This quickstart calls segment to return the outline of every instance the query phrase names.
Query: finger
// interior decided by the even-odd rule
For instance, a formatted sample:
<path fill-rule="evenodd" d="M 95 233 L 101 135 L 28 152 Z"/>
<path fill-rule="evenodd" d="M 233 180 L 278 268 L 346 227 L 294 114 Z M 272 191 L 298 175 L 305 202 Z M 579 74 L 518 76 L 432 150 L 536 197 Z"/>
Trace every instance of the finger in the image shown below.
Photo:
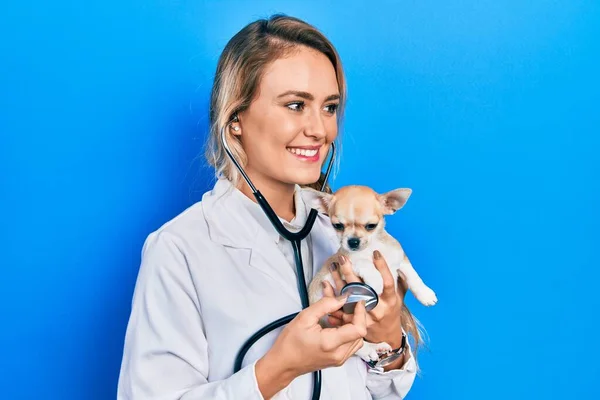
<path fill-rule="evenodd" d="M 357 328 L 366 330 L 367 322 L 367 314 L 365 305 L 365 301 L 359 301 L 355 306 L 352 320 L 352 324 L 356 326 Z"/>
<path fill-rule="evenodd" d="M 334 290 L 329 281 L 324 281 L 322 282 L 323 290 L 323 296 L 326 297 L 335 298 L 335 294 Z"/>
<path fill-rule="evenodd" d="M 337 262 L 333 262 L 331 266 L 331 275 L 334 281 L 337 292 L 338 293 L 345 285 L 344 279 L 343 281 L 340 274 L 340 270 L 339 263 Z"/>
<path fill-rule="evenodd" d="M 327 317 L 327 321 L 330 326 L 334 327 L 338 327 L 343 325 L 344 323 L 345 322 L 341 319 L 330 315 Z"/>
<path fill-rule="evenodd" d="M 359 339 L 351 343 L 347 344 L 345 349 L 344 356 L 344 361 L 345 361 L 358 351 L 363 345 L 364 341 L 363 339 Z"/>
<path fill-rule="evenodd" d="M 328 314 L 340 309 L 346 301 L 348 296 L 339 296 L 337 297 L 322 297 L 320 300 L 301 311 L 296 318 L 309 324 L 310 326 L 318 324 L 319 319 Z"/>
<path fill-rule="evenodd" d="M 384 306 L 384 303 L 379 303 L 375 308 L 370 311 L 369 310 L 369 315 L 372 320 L 378 322 L 382 320 L 385 315 L 387 309 L 389 309 L 388 307 Z"/>
<path fill-rule="evenodd" d="M 341 310 L 339 310 L 329 314 L 334 317 L 339 319 L 343 319 L 346 314 Z"/>
<path fill-rule="evenodd" d="M 332 316 L 341 320 L 345 323 L 352 323 L 354 316 L 353 314 L 344 313 L 342 310 L 340 310 L 330 314 Z M 369 315 L 369 314 L 367 314 L 367 325 L 368 327 Z"/>
<path fill-rule="evenodd" d="M 326 329 L 325 334 L 330 336 L 327 340 L 333 348 L 338 347 L 343 344 L 362 338 L 367 335 L 366 320 L 366 311 L 364 301 L 361 301 L 356 304 L 353 317 L 352 322 L 344 325 L 334 330 L 334 331 Z"/>
<path fill-rule="evenodd" d="M 352 323 L 354 318 L 353 314 L 348 314 L 344 313 L 342 317 L 342 319 L 344 322 L 345 323 Z"/>
<path fill-rule="evenodd" d="M 328 314 L 327 320 L 328 324 L 335 327 L 343 325 L 344 322 L 341 315 L 340 316 L 339 311 L 334 311 L 336 312 Z M 334 290 L 329 281 L 323 281 L 322 283 L 323 289 L 323 293 L 324 297 L 335 298 Z M 338 313 L 338 316 L 333 314 Z"/>
<path fill-rule="evenodd" d="M 349 356 L 354 354 L 360 349 L 361 349 L 364 344 L 364 339 L 358 339 L 351 348 L 349 354 Z"/>
<path fill-rule="evenodd" d="M 361 281 L 359 277 L 355 274 L 352 268 L 352 264 L 348 257 L 341 255 L 340 257 L 339 268 L 345 279 L 347 283 L 354 282 L 359 282 Z"/>
<path fill-rule="evenodd" d="M 324 333 L 327 337 L 326 339 L 330 346 L 330 348 L 335 348 L 353 341 L 363 338 L 367 335 L 366 320 L 366 315 L 367 315 L 364 301 L 359 301 L 355 307 L 352 322 L 344 325 L 336 329 L 325 329 Z"/>
<path fill-rule="evenodd" d="M 383 280 L 383 291 L 380 297 L 387 298 L 395 297 L 395 279 L 390 271 L 387 263 L 380 252 L 376 249 L 373 253 L 373 257 L 374 265 L 381 275 Z"/>
<path fill-rule="evenodd" d="M 397 270 L 398 276 L 398 293 L 403 300 L 408 290 L 408 285 L 406 277 L 404 273 L 399 269 Z"/>
<path fill-rule="evenodd" d="M 338 318 L 341 318 L 344 322 L 345 323 L 353 323 L 355 317 L 353 312 L 352 314 L 345 313 L 342 311 L 340 311 L 333 314 L 334 315 Z M 371 321 L 372 320 L 370 316 L 378 307 L 376 307 L 376 308 L 368 312 L 366 312 L 366 326 L 368 327 Z"/>
<path fill-rule="evenodd" d="M 345 324 L 339 327 L 335 328 L 327 328 L 322 330 L 323 340 L 326 344 L 326 348 L 331 349 L 336 349 L 343 345 L 353 342 L 366 336 L 366 329 L 358 329 L 355 325 L 351 324 Z"/>

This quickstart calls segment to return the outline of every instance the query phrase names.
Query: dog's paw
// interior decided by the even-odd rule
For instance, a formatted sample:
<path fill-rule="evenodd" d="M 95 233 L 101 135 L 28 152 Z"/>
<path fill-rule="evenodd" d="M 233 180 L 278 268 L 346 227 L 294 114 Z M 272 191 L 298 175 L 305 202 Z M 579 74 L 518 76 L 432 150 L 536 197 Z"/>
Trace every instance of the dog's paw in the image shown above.
<path fill-rule="evenodd" d="M 436 304 L 438 300 L 436 295 L 434 291 L 427 286 L 423 285 L 424 286 L 417 288 L 419 289 L 412 291 L 419 302 L 426 306 L 431 306 Z"/>
<path fill-rule="evenodd" d="M 392 351 L 392 347 L 388 343 L 384 342 L 378 343 L 372 343 L 363 341 L 363 345 L 355 354 L 362 358 L 365 362 L 375 361 L 373 362 L 379 361 L 379 357 Z"/>

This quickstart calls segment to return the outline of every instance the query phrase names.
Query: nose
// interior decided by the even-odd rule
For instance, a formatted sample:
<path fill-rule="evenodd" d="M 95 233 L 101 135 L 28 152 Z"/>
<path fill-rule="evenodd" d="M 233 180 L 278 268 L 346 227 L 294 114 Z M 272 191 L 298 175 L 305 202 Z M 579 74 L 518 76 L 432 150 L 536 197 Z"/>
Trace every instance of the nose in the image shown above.
<path fill-rule="evenodd" d="M 322 115 L 317 112 L 312 112 L 308 118 L 305 131 L 307 136 L 311 136 L 318 140 L 325 138 L 327 134 L 324 121 Z"/>
<path fill-rule="evenodd" d="M 352 238 L 348 239 L 348 246 L 351 248 L 349 249 L 355 250 L 359 247 L 360 243 L 360 239 L 358 238 Z"/>

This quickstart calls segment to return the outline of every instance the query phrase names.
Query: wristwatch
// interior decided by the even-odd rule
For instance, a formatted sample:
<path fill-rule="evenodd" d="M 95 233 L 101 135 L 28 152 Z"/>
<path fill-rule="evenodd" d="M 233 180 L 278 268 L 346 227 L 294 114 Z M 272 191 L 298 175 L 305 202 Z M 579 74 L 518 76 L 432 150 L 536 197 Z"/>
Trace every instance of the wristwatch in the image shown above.
<path fill-rule="evenodd" d="M 402 339 L 400 347 L 397 348 L 385 353 L 379 354 L 379 361 L 372 361 L 366 362 L 371 368 L 382 369 L 386 366 L 392 363 L 402 356 L 405 350 L 407 338 L 406 339 L 406 334 L 402 331 Z"/>

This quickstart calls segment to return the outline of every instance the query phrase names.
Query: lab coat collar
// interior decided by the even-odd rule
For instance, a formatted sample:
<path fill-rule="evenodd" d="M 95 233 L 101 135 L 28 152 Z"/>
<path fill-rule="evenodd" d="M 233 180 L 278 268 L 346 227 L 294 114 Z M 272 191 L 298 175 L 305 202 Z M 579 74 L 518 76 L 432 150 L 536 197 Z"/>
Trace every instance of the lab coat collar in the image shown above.
<path fill-rule="evenodd" d="M 219 244 L 239 248 L 251 248 L 252 242 L 250 238 L 255 237 L 258 226 L 251 224 L 248 218 L 241 218 L 239 211 L 239 202 L 240 198 L 237 194 L 238 190 L 226 179 L 221 178 L 217 180 L 212 190 L 205 193 L 202 198 L 201 205 L 205 219 L 207 223 L 209 236 L 211 240 Z"/>
<path fill-rule="evenodd" d="M 228 179 L 218 179 L 212 191 L 208 192 L 203 196 L 202 201 L 206 219 L 212 229 L 209 229 L 209 234 L 214 241 L 234 247 L 248 247 L 256 236 L 252 234 L 256 229 L 261 228 L 273 242 L 278 243 L 282 239 L 277 231 L 258 203 L 249 198 L 238 189 L 232 185 Z M 285 227 L 292 231 L 300 231 L 305 224 L 308 216 L 308 209 L 301 194 L 302 190 L 299 185 L 295 185 L 294 198 L 296 213 L 295 217 L 289 222 L 279 218 Z M 244 222 L 237 221 L 240 235 L 237 235 L 229 229 L 225 230 L 219 229 L 225 226 L 230 227 L 228 223 L 218 223 L 223 216 L 213 217 L 222 213 L 214 211 L 224 211 L 225 216 L 236 219 L 236 213 L 244 212 L 252 216 L 252 220 L 259 225 L 255 227 L 248 226 L 249 219 L 244 217 Z M 251 237 L 241 238 L 251 233 Z M 236 237 L 232 242 L 232 235 Z"/>
<path fill-rule="evenodd" d="M 301 303 L 297 289 L 295 269 L 282 267 L 289 263 L 284 255 L 277 246 L 277 242 L 281 238 L 260 207 L 236 188 L 226 179 L 218 179 L 212 190 L 204 194 L 201 203 L 205 220 L 208 226 L 209 237 L 213 242 L 229 247 L 249 250 L 248 264 L 281 283 L 283 290 L 294 299 L 300 307 Z M 313 266 L 313 275 L 320 267 L 319 263 L 323 261 L 322 255 L 329 256 L 336 252 L 340 243 L 333 229 L 326 229 L 331 225 L 328 217 L 319 213 L 310 234 L 313 245 L 313 255 L 320 255 L 313 258 Z M 301 188 L 296 188 L 295 196 L 297 215 L 293 223 L 300 227 L 305 223 L 307 208 L 301 196 Z"/>
<path fill-rule="evenodd" d="M 240 201 L 246 211 L 255 219 L 268 235 L 275 243 L 279 243 L 282 238 L 275 228 L 258 203 L 249 198 L 240 191 L 235 189 L 234 195 L 240 197 Z M 307 208 L 301 196 L 301 187 L 295 184 L 294 199 L 296 214 L 294 218 L 289 222 L 280 217 L 279 219 L 283 224 L 286 229 L 295 232 L 300 231 L 306 222 L 307 218 Z"/>

